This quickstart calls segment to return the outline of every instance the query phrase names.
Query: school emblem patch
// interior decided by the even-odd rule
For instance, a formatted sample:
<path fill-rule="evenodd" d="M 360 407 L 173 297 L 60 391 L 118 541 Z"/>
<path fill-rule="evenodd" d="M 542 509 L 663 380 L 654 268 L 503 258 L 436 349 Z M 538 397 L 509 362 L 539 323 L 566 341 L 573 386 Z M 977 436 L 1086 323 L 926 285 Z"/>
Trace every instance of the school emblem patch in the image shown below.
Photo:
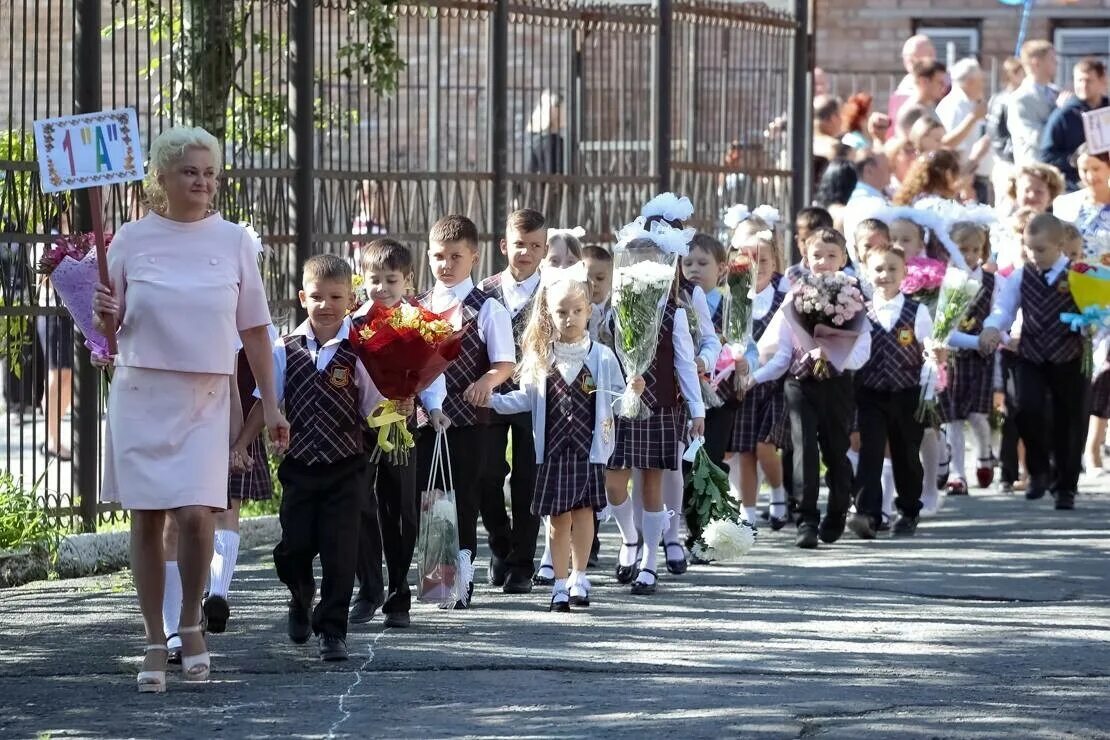
<path fill-rule="evenodd" d="M 897 340 L 900 346 L 907 347 L 915 342 L 915 335 L 913 329 L 907 327 L 900 330 L 897 335 Z"/>
<path fill-rule="evenodd" d="M 977 330 L 978 326 L 978 320 L 973 317 L 966 317 L 960 323 L 960 329 L 964 332 L 973 332 Z"/>
<path fill-rule="evenodd" d="M 347 367 L 336 367 L 331 370 L 329 377 L 329 382 L 333 387 L 340 388 L 346 388 L 350 382 L 350 373 Z"/>
<path fill-rule="evenodd" d="M 596 382 L 591 374 L 587 371 L 583 378 L 582 378 L 580 386 L 582 391 L 587 394 L 593 393 L 597 389 Z"/>
<path fill-rule="evenodd" d="M 1061 294 L 1068 294 L 1070 291 L 1070 287 L 1066 278 L 1067 277 L 1062 277 L 1058 282 L 1056 287 L 1058 292 Z"/>

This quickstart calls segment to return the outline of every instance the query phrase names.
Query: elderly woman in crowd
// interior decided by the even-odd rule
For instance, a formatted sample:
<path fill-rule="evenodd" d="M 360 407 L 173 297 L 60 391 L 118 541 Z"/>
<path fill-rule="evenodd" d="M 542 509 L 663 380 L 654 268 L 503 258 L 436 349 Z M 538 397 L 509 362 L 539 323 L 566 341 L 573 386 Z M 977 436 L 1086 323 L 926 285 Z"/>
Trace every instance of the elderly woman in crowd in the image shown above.
<path fill-rule="evenodd" d="M 201 628 L 201 599 L 213 549 L 213 511 L 226 509 L 235 361 L 235 337 L 240 338 L 261 392 L 264 414 L 271 437 L 279 448 L 287 442 L 288 426 L 278 407 L 267 327 L 270 319 L 252 236 L 244 227 L 224 220 L 212 207 L 222 163 L 219 142 L 204 129 L 177 127 L 165 132 L 151 143 L 149 191 L 152 209 L 145 217 L 119 228 L 108 255 L 111 286 L 99 286 L 94 305 L 101 327 L 117 326 L 118 351 L 108 404 L 102 500 L 120 503 L 132 516 L 131 561 L 146 633 L 146 653 L 138 681 L 139 692 L 164 692 L 167 651 L 162 621 L 165 552 L 162 539 L 167 517 L 174 519 L 179 532 L 178 557 L 182 584 L 182 669 L 186 681 L 206 681 L 211 665 Z"/>

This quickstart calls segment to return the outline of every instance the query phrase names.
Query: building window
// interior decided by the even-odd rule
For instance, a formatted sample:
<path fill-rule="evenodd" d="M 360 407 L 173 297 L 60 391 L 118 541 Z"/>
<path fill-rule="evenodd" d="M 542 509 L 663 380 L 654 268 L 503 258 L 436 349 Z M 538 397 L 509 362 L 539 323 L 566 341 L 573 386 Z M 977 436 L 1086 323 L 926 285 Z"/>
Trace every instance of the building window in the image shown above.
<path fill-rule="evenodd" d="M 937 52 L 938 59 L 950 67 L 958 60 L 968 57 L 977 57 L 980 49 L 980 33 L 978 27 L 956 26 L 939 26 L 919 25 L 915 33 L 927 36 L 933 43 Z"/>
<path fill-rule="evenodd" d="M 1070 87 L 1072 68 L 1077 62 L 1086 57 L 1094 57 L 1106 62 L 1110 55 L 1110 26 L 1091 26 L 1089 27 L 1055 28 L 1053 41 L 1057 52 L 1058 60 L 1057 83 L 1063 87 Z"/>

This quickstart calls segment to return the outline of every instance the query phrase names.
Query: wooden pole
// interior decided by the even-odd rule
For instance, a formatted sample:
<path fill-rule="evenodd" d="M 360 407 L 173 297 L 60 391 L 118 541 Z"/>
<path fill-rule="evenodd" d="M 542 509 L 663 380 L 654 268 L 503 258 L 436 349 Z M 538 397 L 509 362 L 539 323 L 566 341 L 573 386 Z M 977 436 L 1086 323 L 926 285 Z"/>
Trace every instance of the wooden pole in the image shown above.
<path fill-rule="evenodd" d="M 93 187 L 88 189 L 89 202 L 91 214 L 100 283 L 110 285 L 104 233 L 103 208 L 100 187 Z M 117 351 L 115 322 L 107 318 L 104 323 L 104 331 L 108 349 L 110 355 L 115 355 Z"/>

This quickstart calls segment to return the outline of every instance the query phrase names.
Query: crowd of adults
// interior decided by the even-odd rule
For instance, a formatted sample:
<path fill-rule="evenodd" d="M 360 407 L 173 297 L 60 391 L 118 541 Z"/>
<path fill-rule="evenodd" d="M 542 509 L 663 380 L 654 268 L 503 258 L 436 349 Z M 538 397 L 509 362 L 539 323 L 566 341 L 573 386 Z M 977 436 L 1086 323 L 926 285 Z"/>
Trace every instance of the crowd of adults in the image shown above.
<path fill-rule="evenodd" d="M 813 204 L 828 208 L 850 240 L 854 225 L 881 204 L 909 205 L 922 196 L 933 195 L 992 206 L 1001 221 L 1051 211 L 1087 234 L 1110 230 L 1110 154 L 1090 152 L 1085 142 L 1083 113 L 1108 106 L 1106 64 L 1098 58 L 1083 58 L 1071 68 L 1071 89 L 1057 88 L 1057 54 L 1050 41 L 1030 40 L 1021 47 L 1020 56 L 1002 62 L 995 95 L 989 95 L 991 81 L 977 59 L 964 57 L 947 68 L 928 37 L 917 35 L 905 41 L 901 56 L 906 75 L 891 94 L 886 112 L 875 110 L 875 98 L 862 91 L 843 100 L 831 93 L 823 70 L 815 69 L 813 155 L 816 188 Z M 937 181 L 938 173 L 955 170 L 951 183 Z"/>

